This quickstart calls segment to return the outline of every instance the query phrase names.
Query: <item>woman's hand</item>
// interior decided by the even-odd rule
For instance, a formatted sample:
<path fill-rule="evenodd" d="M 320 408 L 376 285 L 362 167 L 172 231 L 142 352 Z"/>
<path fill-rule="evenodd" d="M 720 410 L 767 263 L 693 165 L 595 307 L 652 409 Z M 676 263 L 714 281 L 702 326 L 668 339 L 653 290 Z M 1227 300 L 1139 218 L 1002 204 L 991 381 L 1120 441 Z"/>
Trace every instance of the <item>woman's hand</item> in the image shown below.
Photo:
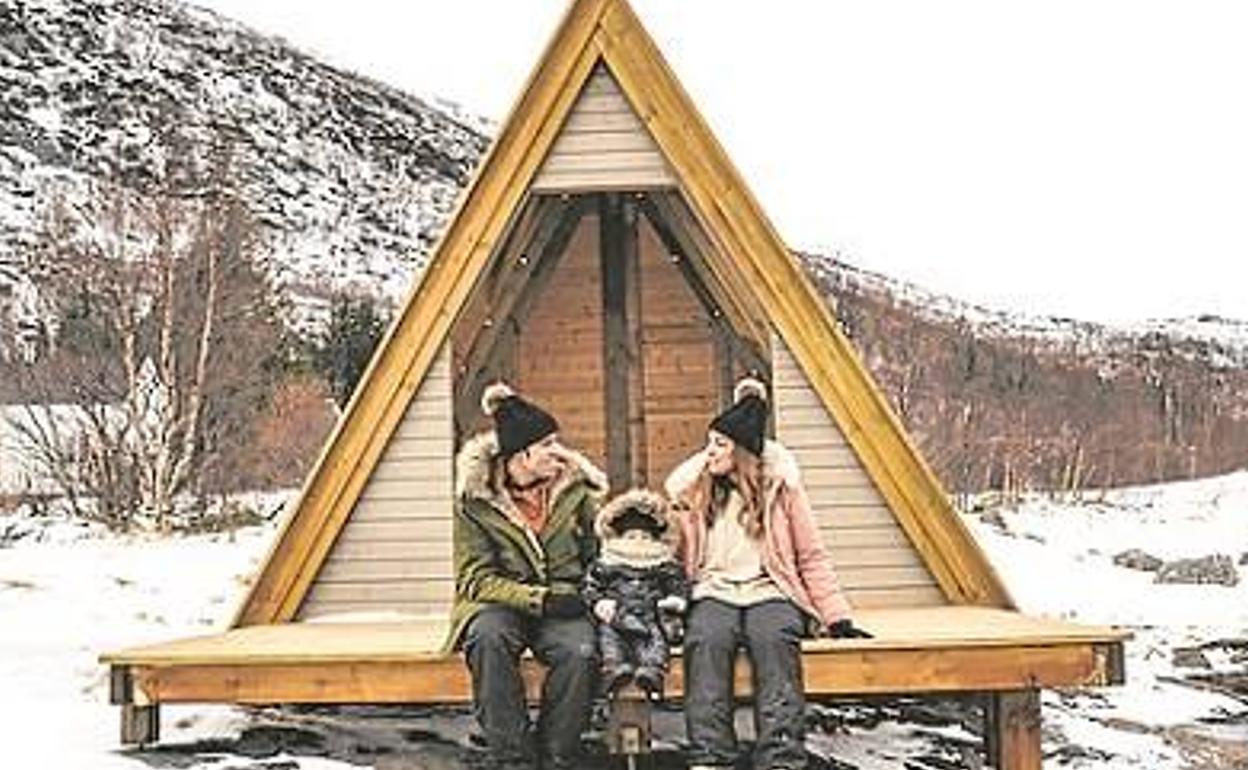
<path fill-rule="evenodd" d="M 593 607 L 593 613 L 603 624 L 610 624 L 614 618 L 618 608 L 618 603 L 615 599 L 604 598 L 597 601 Z"/>
<path fill-rule="evenodd" d="M 833 623 L 827 628 L 826 635 L 831 638 L 874 638 L 874 635 L 864 630 L 853 625 L 850 619 L 846 618 L 837 621 Z"/>

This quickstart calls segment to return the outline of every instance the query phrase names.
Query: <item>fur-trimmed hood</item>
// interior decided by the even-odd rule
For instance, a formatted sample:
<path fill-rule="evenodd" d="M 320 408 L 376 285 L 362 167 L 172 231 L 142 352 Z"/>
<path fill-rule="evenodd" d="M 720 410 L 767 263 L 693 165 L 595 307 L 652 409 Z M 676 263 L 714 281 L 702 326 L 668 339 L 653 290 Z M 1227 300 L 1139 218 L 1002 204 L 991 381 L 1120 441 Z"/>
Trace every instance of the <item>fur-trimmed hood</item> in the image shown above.
<path fill-rule="evenodd" d="M 799 465 L 791 450 L 778 441 L 766 440 L 761 458 L 765 489 L 775 489 L 781 484 L 788 487 L 797 487 L 801 481 Z M 674 469 L 667 477 L 664 488 L 670 498 L 678 499 L 694 485 L 706 467 L 707 461 L 705 449 L 689 457 Z"/>
<path fill-rule="evenodd" d="M 668 500 L 659 493 L 643 489 L 632 489 L 615 497 L 601 508 L 595 519 L 595 534 L 599 538 L 601 549 L 600 560 L 608 564 L 621 564 L 637 568 L 648 568 L 675 559 L 676 548 L 680 534 L 679 527 L 670 514 Z M 636 510 L 663 526 L 661 537 L 623 536 L 614 529 L 614 522 L 626 512 Z"/>
<path fill-rule="evenodd" d="M 672 540 L 675 536 L 677 528 L 670 517 L 668 501 L 659 493 L 643 489 L 633 489 L 618 495 L 603 506 L 599 511 L 595 520 L 595 535 L 602 541 L 619 538 L 620 534 L 614 528 L 615 522 L 628 511 L 634 510 L 646 516 L 661 526 L 664 540 Z"/>
<path fill-rule="evenodd" d="M 456 457 L 456 497 L 462 499 L 475 499 L 487 502 L 510 517 L 519 518 L 518 510 L 509 495 L 503 490 L 495 490 L 490 479 L 492 461 L 499 455 L 499 443 L 497 433 L 492 430 L 479 433 L 464 443 Z M 551 489 L 551 501 L 555 500 L 561 492 L 573 483 L 583 480 L 596 500 L 605 497 L 609 489 L 607 475 L 582 454 L 561 445 L 560 450 L 565 462 L 563 472 Z"/>

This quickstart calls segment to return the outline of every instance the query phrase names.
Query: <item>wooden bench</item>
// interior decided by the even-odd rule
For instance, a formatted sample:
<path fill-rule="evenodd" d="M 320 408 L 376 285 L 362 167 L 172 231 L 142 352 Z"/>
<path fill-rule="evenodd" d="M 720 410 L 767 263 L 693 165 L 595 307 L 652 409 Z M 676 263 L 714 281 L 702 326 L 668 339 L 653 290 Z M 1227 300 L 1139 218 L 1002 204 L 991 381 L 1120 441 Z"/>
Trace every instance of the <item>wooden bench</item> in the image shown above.
<path fill-rule="evenodd" d="M 1034 770 L 1040 767 L 1039 688 L 1121 684 L 1125 631 L 1026 616 L 1014 611 L 963 606 L 858 611 L 855 622 L 877 635 L 865 640 L 812 640 L 803 643 L 805 691 L 814 698 L 888 694 L 977 693 L 987 698 L 989 759 L 1002 770 Z M 467 704 L 471 698 L 470 676 L 460 656 L 437 653 L 446 628 L 444 617 L 397 623 L 295 623 L 241 628 L 218 634 L 123 650 L 100 656 L 112 671 L 112 701 L 122 706 L 122 742 L 146 744 L 158 741 L 160 703 L 390 703 Z M 648 751 L 648 713 L 633 701 L 613 719 L 612 748 L 627 753 Z M 664 697 L 678 700 L 684 691 L 681 665 L 674 659 Z M 736 669 L 736 693 L 745 700 L 750 696 L 750 669 L 743 654 Z M 530 696 L 536 699 L 543 671 L 535 661 L 525 660 L 524 673 Z M 643 731 L 635 742 L 620 737 L 619 728 L 631 726 Z"/>

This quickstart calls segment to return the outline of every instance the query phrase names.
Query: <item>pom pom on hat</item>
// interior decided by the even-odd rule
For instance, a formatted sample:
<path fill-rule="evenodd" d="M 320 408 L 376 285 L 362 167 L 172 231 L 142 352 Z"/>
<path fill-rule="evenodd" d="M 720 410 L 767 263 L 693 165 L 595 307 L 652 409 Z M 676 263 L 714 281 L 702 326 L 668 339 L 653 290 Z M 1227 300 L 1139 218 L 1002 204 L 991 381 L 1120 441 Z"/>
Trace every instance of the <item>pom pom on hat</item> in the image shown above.
<path fill-rule="evenodd" d="M 766 435 L 766 426 L 769 410 L 766 400 L 766 385 L 757 379 L 750 376 L 738 381 L 734 389 L 734 404 L 716 416 L 710 424 L 710 428 L 726 436 L 756 456 L 761 456 L 765 445 Z"/>
<path fill-rule="evenodd" d="M 481 404 L 482 410 L 486 416 L 494 416 L 497 411 L 500 404 L 506 399 L 516 395 L 514 390 L 504 382 L 500 381 L 487 386 L 483 392 L 481 400 Z"/>
<path fill-rule="evenodd" d="M 746 376 L 739 381 L 734 388 L 734 403 L 738 403 L 748 396 L 755 396 L 765 401 L 767 400 L 767 392 L 766 387 L 763 382 L 753 377 Z"/>

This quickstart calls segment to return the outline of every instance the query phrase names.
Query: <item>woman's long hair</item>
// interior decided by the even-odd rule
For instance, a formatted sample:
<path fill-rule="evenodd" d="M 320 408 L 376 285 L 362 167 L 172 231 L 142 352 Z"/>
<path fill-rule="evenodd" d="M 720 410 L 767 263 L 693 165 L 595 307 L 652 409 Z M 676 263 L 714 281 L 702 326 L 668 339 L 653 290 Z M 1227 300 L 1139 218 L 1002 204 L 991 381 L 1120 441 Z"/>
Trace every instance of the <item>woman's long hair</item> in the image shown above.
<path fill-rule="evenodd" d="M 764 498 L 762 466 L 761 459 L 739 446 L 735 446 L 733 451 L 734 467 L 724 479 L 729 486 L 717 481 L 708 469 L 704 469 L 690 488 L 682 494 L 678 504 L 704 516 L 709 527 L 726 501 L 731 486 L 742 496 L 743 504 L 740 514 L 740 523 L 751 538 L 757 539 L 762 536 L 764 528 Z"/>

